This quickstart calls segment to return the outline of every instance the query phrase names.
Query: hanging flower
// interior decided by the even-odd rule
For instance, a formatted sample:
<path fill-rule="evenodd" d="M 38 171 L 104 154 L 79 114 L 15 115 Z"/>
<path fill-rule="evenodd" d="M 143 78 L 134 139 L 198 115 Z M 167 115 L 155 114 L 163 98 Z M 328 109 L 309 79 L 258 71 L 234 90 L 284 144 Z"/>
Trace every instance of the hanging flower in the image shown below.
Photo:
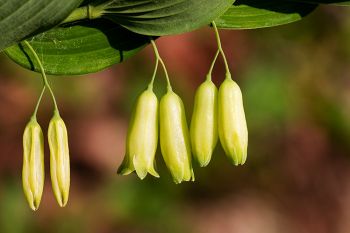
<path fill-rule="evenodd" d="M 155 162 L 154 160 L 158 142 L 158 100 L 152 89 L 148 89 L 142 93 L 138 99 L 136 105 L 129 127 L 126 145 L 126 153 L 122 165 L 118 168 L 118 173 L 125 175 L 129 174 L 135 170 L 140 179 L 144 179 L 148 173 L 156 177 L 160 177 L 154 168 Z"/>
<path fill-rule="evenodd" d="M 39 207 L 43 191 L 44 183 L 44 142 L 42 130 L 36 119 L 32 118 L 26 126 L 23 137 L 23 158 L 22 179 L 23 189 L 28 202 L 31 209 L 35 211 Z"/>
<path fill-rule="evenodd" d="M 218 125 L 219 137 L 224 150 L 227 156 L 230 158 L 234 165 L 243 165 L 245 162 L 247 157 L 248 133 L 244 110 L 241 91 L 238 85 L 228 76 L 221 85 L 219 89 L 218 98 Z"/>
<path fill-rule="evenodd" d="M 50 169 L 52 186 L 55 197 L 59 205 L 63 207 L 67 204 L 69 195 L 70 181 L 70 165 L 69 152 L 67 130 L 64 122 L 61 118 L 57 110 L 56 110 L 49 124 L 48 135 L 48 139 L 50 151 Z"/>
<path fill-rule="evenodd" d="M 217 89 L 215 85 L 211 80 L 207 79 L 204 83 L 201 84 L 195 94 L 194 107 L 191 123 L 190 131 L 192 150 L 194 157 L 202 168 L 209 164 L 214 149 L 217 143 L 218 138 L 217 125 Z"/>
<path fill-rule="evenodd" d="M 194 175 L 191 163 L 191 152 L 189 136 L 184 107 L 182 101 L 179 96 L 172 91 L 170 89 L 162 98 L 160 102 L 160 142 L 162 154 L 165 162 L 173 178 L 175 183 L 180 183 L 183 181 L 194 181 Z"/>

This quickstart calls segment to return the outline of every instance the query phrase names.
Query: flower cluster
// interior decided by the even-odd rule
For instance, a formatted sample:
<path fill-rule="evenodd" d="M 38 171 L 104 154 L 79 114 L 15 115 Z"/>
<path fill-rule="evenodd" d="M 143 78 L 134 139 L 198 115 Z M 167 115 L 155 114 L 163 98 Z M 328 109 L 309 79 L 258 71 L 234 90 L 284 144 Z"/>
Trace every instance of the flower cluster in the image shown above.
<path fill-rule="evenodd" d="M 144 179 L 148 173 L 156 177 L 160 177 L 158 173 L 155 169 L 155 155 L 158 143 L 158 132 L 159 134 L 161 149 L 164 160 L 175 182 L 180 183 L 184 181 L 194 180 L 194 176 L 191 161 L 191 151 L 189 134 L 186 119 L 184 107 L 181 99 L 170 87 L 166 94 L 161 99 L 159 104 L 157 98 L 153 91 L 151 85 L 149 88 L 141 94 L 137 101 L 136 105 L 129 128 L 126 145 L 126 154 L 122 164 L 119 168 L 118 173 L 125 175 L 129 174 L 135 170 L 140 179 Z"/>
<path fill-rule="evenodd" d="M 23 139 L 23 157 L 22 180 L 24 192 L 30 206 L 33 210 L 37 210 L 41 200 L 44 184 L 44 139 L 42 130 L 35 117 L 33 116 L 25 128 Z M 48 139 L 50 151 L 50 169 L 52 186 L 54 194 L 59 205 L 62 207 L 66 205 L 68 200 L 70 180 L 69 157 L 68 140 L 66 127 L 63 121 L 56 111 L 49 124 L 48 135 Z"/>
<path fill-rule="evenodd" d="M 123 161 L 118 170 L 118 174 L 127 175 L 135 171 L 140 178 L 144 179 L 148 173 L 156 177 L 160 177 L 155 168 L 155 158 L 158 142 L 158 134 L 159 134 L 161 149 L 164 160 L 175 182 L 180 183 L 186 181 L 194 180 L 194 175 L 191 160 L 191 154 L 189 132 L 183 103 L 181 99 L 172 89 L 167 71 L 164 63 L 158 52 L 155 42 L 151 40 L 156 56 L 156 65 L 152 80 L 147 89 L 139 97 L 136 104 L 129 127 L 126 145 L 126 153 Z M 164 69 L 168 84 L 167 92 L 161 99 L 159 104 L 157 97 L 153 91 L 153 84 L 158 67 L 159 61 Z"/>
<path fill-rule="evenodd" d="M 32 116 L 28 124 L 26 125 L 23 137 L 23 158 L 22 179 L 23 189 L 29 205 L 32 210 L 37 210 L 40 204 L 43 191 L 45 174 L 44 169 L 44 139 L 42 130 L 37 121 L 37 111 L 46 88 L 48 88 L 52 96 L 55 107 L 54 113 L 52 118 L 50 121 L 48 131 L 48 140 L 50 152 L 50 165 L 51 181 L 54 194 L 57 201 L 60 206 L 63 207 L 67 204 L 69 194 L 70 180 L 70 169 L 69 154 L 67 130 L 64 122 L 60 116 L 54 95 L 48 82 L 40 60 L 31 45 L 26 40 L 25 43 L 32 53 L 41 68 L 44 86 Z"/>
<path fill-rule="evenodd" d="M 118 170 L 118 174 L 127 175 L 135 171 L 140 178 L 144 179 L 148 173 L 156 177 L 160 177 L 155 168 L 155 156 L 159 138 L 162 156 L 166 165 L 172 176 L 175 183 L 180 183 L 184 181 L 194 181 L 194 174 L 192 166 L 192 155 L 201 167 L 208 166 L 219 138 L 226 155 L 234 165 L 243 165 L 247 157 L 248 133 L 243 105 L 241 90 L 237 84 L 232 80 L 225 55 L 222 49 L 217 29 L 213 23 L 216 33 L 219 47 L 205 82 L 200 85 L 195 95 L 193 114 L 189 130 L 187 124 L 185 110 L 182 100 L 172 89 L 164 63 L 159 54 L 155 42 L 151 40 L 156 56 L 156 65 L 152 80 L 147 89 L 138 98 L 129 127 L 126 145 L 126 153 L 123 161 Z M 153 84 L 159 61 L 163 67 L 168 84 L 167 92 L 161 99 L 159 104 L 157 98 L 153 91 Z M 216 61 L 221 53 L 226 65 L 226 77 L 218 90 L 211 78 L 211 74 Z"/>
<path fill-rule="evenodd" d="M 211 159 L 212 154 L 219 137 L 223 149 L 234 165 L 242 165 L 246 162 L 248 141 L 248 134 L 244 111 L 241 91 L 238 85 L 234 82 L 228 73 L 225 78 L 218 91 L 215 85 L 211 80 L 209 75 L 207 79 L 198 89 L 195 96 L 194 107 L 190 129 L 192 150 L 195 159 L 201 167 L 207 166 Z"/>
<path fill-rule="evenodd" d="M 206 79 L 199 87 L 195 95 L 193 113 L 189 130 L 184 105 L 180 97 L 173 91 L 165 64 L 159 54 L 155 42 L 151 41 L 156 57 L 156 64 L 152 79 L 146 90 L 138 97 L 129 127 L 126 142 L 126 153 L 123 161 L 118 170 L 118 174 L 127 175 L 135 171 L 140 178 L 144 179 L 148 173 L 159 178 L 155 162 L 155 157 L 159 139 L 161 152 L 166 165 L 175 183 L 180 183 L 184 181 L 195 181 L 194 173 L 192 165 L 192 156 L 202 168 L 209 164 L 214 150 L 219 140 L 226 154 L 234 165 L 243 165 L 247 158 L 248 134 L 241 91 L 237 84 L 232 80 L 228 64 L 222 48 L 217 28 L 213 21 L 218 43 L 218 49 Z M 24 192 L 31 209 L 37 210 L 40 204 L 44 185 L 44 138 L 42 130 L 37 121 L 37 111 L 46 88 L 49 90 L 54 104 L 54 113 L 48 128 L 48 141 L 50 152 L 50 171 L 52 187 L 56 200 L 61 207 L 65 206 L 68 201 L 70 185 L 70 163 L 67 130 L 64 122 L 60 116 L 55 97 L 46 77 L 44 69 L 38 56 L 30 44 L 24 40 L 25 44 L 31 52 L 40 68 L 44 85 L 33 114 L 25 129 L 23 137 L 23 162 L 22 179 Z M 226 78 L 218 89 L 211 79 L 212 70 L 220 53 L 222 55 L 226 69 Z M 167 91 L 159 101 L 153 90 L 153 84 L 158 70 L 159 62 L 163 68 L 167 82 Z"/>

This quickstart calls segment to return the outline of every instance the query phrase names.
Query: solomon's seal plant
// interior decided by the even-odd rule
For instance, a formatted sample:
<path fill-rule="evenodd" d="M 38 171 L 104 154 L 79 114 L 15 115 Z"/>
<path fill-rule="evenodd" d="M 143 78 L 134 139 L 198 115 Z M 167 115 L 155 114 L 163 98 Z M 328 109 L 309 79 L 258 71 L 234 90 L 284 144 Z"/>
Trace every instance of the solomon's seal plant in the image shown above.
<path fill-rule="evenodd" d="M 68 139 L 66 127 L 60 116 L 56 100 L 50 85 L 48 82 L 43 65 L 36 52 L 28 41 L 24 41 L 24 45 L 28 47 L 37 63 L 39 64 L 43 81 L 43 88 L 33 114 L 30 121 L 26 126 L 23 137 L 23 169 L 22 173 L 23 189 L 32 210 L 37 210 L 39 206 L 44 186 L 44 140 L 42 131 L 40 126 L 37 122 L 37 113 L 41 100 L 46 89 L 48 89 L 52 98 L 54 105 L 54 114 L 50 122 L 48 132 L 48 139 L 50 151 L 50 169 L 52 186 L 54 194 L 59 205 L 62 207 L 66 205 L 68 200 L 70 181 L 70 167 L 69 158 Z"/>
<path fill-rule="evenodd" d="M 25 68 L 42 73 L 43 87 L 33 114 L 25 129 L 23 137 L 23 169 L 22 173 L 23 189 L 30 207 L 34 210 L 38 209 L 43 191 L 44 181 L 44 141 L 42 132 L 36 117 L 41 100 L 47 89 L 54 103 L 54 113 L 48 129 L 48 138 L 50 153 L 50 168 L 52 187 L 59 206 L 65 206 L 68 200 L 70 183 L 70 173 L 67 129 L 60 115 L 52 89 L 45 74 L 62 75 L 78 75 L 96 72 L 123 61 L 136 54 L 150 42 L 153 46 L 156 57 L 156 64 L 152 79 L 148 87 L 138 98 L 129 126 L 124 161 L 117 172 L 126 176 L 134 171 L 143 180 L 149 172 L 154 177 L 159 177 L 155 164 L 158 141 L 166 165 L 176 183 L 184 181 L 194 180 L 191 154 L 201 167 L 208 166 L 219 138 L 224 151 L 234 165 L 245 164 L 247 157 L 248 135 L 241 90 L 231 76 L 228 63 L 221 45 L 218 29 L 248 29 L 270 27 L 297 21 L 312 12 L 320 4 L 350 5 L 350 1 L 332 0 L 301 0 L 295 1 L 263 0 L 183 0 L 179 1 L 167 0 L 50 0 L 38 0 L 34 1 L 20 0 L 9 0 L 0 5 L 0 51 L 4 51 L 8 57 Z M 192 31 L 211 23 L 216 35 L 218 48 L 206 79 L 199 87 L 195 94 L 194 107 L 189 133 L 184 107 L 181 99 L 172 89 L 165 65 L 152 38 Z M 153 90 L 153 84 L 159 64 L 163 67 L 168 86 L 158 105 L 158 99 Z M 226 77 L 218 89 L 211 80 L 213 68 L 219 55 L 224 59 L 226 70 Z"/>
<path fill-rule="evenodd" d="M 228 63 L 224 52 L 222 48 L 219 33 L 215 22 L 211 22 L 217 39 L 218 49 L 216 53 L 205 82 L 200 85 L 195 95 L 194 108 L 191 124 L 191 139 L 193 154 L 200 166 L 205 167 L 209 163 L 219 135 L 221 144 L 226 154 L 235 165 L 242 165 L 246 162 L 248 141 L 248 133 L 243 104 L 241 91 L 237 84 L 232 79 Z M 225 64 L 226 72 L 226 77 L 224 81 L 220 86 L 219 91 L 211 80 L 212 71 L 217 58 L 221 54 Z"/>
<path fill-rule="evenodd" d="M 192 166 L 192 152 L 195 159 L 201 167 L 208 166 L 219 137 L 226 154 L 235 165 L 244 164 L 247 156 L 248 134 L 243 105 L 242 96 L 238 85 L 232 80 L 228 63 L 224 52 L 222 48 L 219 33 L 215 22 L 211 22 L 216 36 L 218 48 L 204 83 L 200 85 L 195 95 L 194 108 L 191 122 L 190 133 L 187 124 L 185 110 L 181 98 L 173 91 L 165 64 L 159 53 L 156 45 L 153 39 L 150 40 L 156 57 L 156 64 L 152 79 L 147 90 L 142 93 L 138 100 L 129 128 L 126 145 L 126 154 L 122 163 L 118 170 L 120 174 L 126 175 L 136 170 L 137 175 L 142 179 L 149 173 L 156 177 L 160 177 L 154 168 L 154 161 L 158 136 L 158 118 L 160 131 L 159 136 L 162 156 L 167 167 L 170 172 L 175 183 L 180 183 L 184 181 L 194 181 L 194 172 Z M 164 70 L 167 83 L 167 92 L 160 100 L 158 116 L 158 100 L 153 91 L 153 85 L 159 62 Z M 226 70 L 226 79 L 221 85 L 219 91 L 211 79 L 213 69 L 219 55 L 223 58 Z"/>
<path fill-rule="evenodd" d="M 168 73 L 164 61 L 160 56 L 155 42 L 151 39 L 150 41 L 153 47 L 156 58 L 156 64 L 152 79 L 146 91 L 142 93 L 137 102 L 135 111 L 134 111 L 128 133 L 126 145 L 126 154 L 122 163 L 118 170 L 120 174 L 126 175 L 136 170 L 137 175 L 142 179 L 149 173 L 156 177 L 160 177 L 154 168 L 154 159 L 158 141 L 158 127 L 160 132 L 160 142 L 161 150 L 165 163 L 171 174 L 175 183 L 179 183 L 186 181 L 194 180 L 194 175 L 191 162 L 191 150 L 190 146 L 189 135 L 184 107 L 181 98 L 173 92 Z M 158 111 L 158 100 L 153 91 L 153 84 L 158 68 L 159 62 L 164 71 L 167 82 L 167 92 L 161 99 L 159 106 L 159 114 Z M 158 124 L 158 117 L 159 119 L 159 127 Z"/>

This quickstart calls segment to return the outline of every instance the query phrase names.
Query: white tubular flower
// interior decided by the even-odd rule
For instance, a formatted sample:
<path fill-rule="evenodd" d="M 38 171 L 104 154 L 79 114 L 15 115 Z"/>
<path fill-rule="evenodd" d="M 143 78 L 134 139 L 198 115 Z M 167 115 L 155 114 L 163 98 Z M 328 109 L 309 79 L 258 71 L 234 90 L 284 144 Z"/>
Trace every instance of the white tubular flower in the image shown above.
<path fill-rule="evenodd" d="M 219 137 L 224 150 L 227 156 L 230 158 L 234 165 L 243 165 L 245 162 L 247 157 L 248 133 L 244 110 L 241 91 L 238 85 L 230 78 L 226 78 L 219 88 L 218 99 L 218 125 Z"/>
<path fill-rule="evenodd" d="M 43 191 L 44 183 L 44 142 L 42 130 L 40 126 L 37 122 L 35 118 L 32 118 L 26 127 L 24 132 L 23 139 L 23 157 L 22 180 L 23 188 L 26 198 L 31 209 L 35 211 L 39 207 Z"/>
<path fill-rule="evenodd" d="M 217 119 L 217 89 L 215 85 L 210 79 L 202 83 L 195 94 L 194 107 L 191 123 L 190 131 L 192 150 L 194 157 L 202 168 L 208 165 L 211 159 L 213 151 L 217 143 L 218 138 Z"/>
<path fill-rule="evenodd" d="M 191 163 L 191 152 L 189 136 L 184 107 L 182 101 L 179 96 L 174 93 L 173 91 L 169 90 L 168 93 L 163 96 L 160 102 L 160 142 L 162 154 L 165 162 L 173 178 L 175 183 L 180 183 L 183 181 L 194 181 L 194 175 Z"/>
<path fill-rule="evenodd" d="M 70 165 L 69 152 L 67 130 L 64 122 L 56 110 L 49 124 L 48 135 L 48 139 L 50 151 L 50 169 L 52 186 L 55 197 L 59 205 L 63 207 L 67 204 L 69 196 L 70 182 Z"/>
<path fill-rule="evenodd" d="M 122 165 L 118 168 L 118 173 L 124 175 L 129 174 L 135 170 L 140 179 L 144 179 L 148 173 L 156 177 L 160 177 L 154 167 L 155 161 L 154 162 L 158 141 L 158 100 L 152 89 L 148 89 L 142 93 L 138 99 L 136 105 L 129 127 L 126 145 L 126 153 Z"/>

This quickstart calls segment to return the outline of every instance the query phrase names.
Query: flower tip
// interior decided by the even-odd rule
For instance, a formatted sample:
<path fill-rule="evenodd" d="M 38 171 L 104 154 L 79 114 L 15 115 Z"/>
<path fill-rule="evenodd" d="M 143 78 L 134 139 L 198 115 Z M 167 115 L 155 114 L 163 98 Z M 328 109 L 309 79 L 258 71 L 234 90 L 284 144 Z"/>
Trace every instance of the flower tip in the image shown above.
<path fill-rule="evenodd" d="M 230 159 L 232 164 L 235 166 L 237 166 L 241 165 L 241 161 L 238 160 L 235 156 L 234 154 L 231 159 Z"/>
<path fill-rule="evenodd" d="M 138 156 L 134 156 L 133 160 L 133 164 L 137 174 L 140 179 L 143 180 L 147 175 L 149 173 L 153 176 L 159 178 L 159 175 L 155 170 L 153 166 L 156 163 L 152 162 L 154 163 L 150 166 L 146 164 L 145 163 L 145 162 L 141 160 L 142 159 Z"/>
<path fill-rule="evenodd" d="M 177 179 L 175 178 L 173 179 L 175 184 L 181 184 L 182 183 L 182 179 Z"/>
<path fill-rule="evenodd" d="M 246 160 L 242 160 L 240 164 L 240 165 L 244 165 L 246 162 Z"/>
<path fill-rule="evenodd" d="M 68 202 L 68 197 L 66 197 L 62 196 L 61 198 L 57 199 L 57 201 L 60 207 L 62 207 L 62 208 L 66 206 Z"/>
<path fill-rule="evenodd" d="M 134 171 L 130 169 L 123 166 L 120 166 L 117 171 L 117 174 L 122 175 L 128 175 L 132 173 Z"/>
<path fill-rule="evenodd" d="M 145 170 L 136 170 L 136 173 L 138 177 L 142 180 L 144 180 L 147 175 L 147 171 Z"/>
<path fill-rule="evenodd" d="M 175 184 L 179 184 L 183 182 L 181 181 L 184 181 L 183 172 L 181 171 L 179 172 L 173 173 L 171 174 L 174 182 Z"/>
<path fill-rule="evenodd" d="M 242 158 L 241 165 L 244 165 L 246 163 L 247 157 L 247 153 L 245 153 L 245 154 Z"/>
<path fill-rule="evenodd" d="M 66 204 L 64 203 L 59 203 L 59 206 L 62 208 L 66 206 Z"/>
<path fill-rule="evenodd" d="M 211 161 L 205 161 L 203 162 L 198 162 L 199 166 L 202 168 L 206 167 L 209 163 Z"/>
<path fill-rule="evenodd" d="M 152 175 L 153 177 L 160 178 L 160 175 L 153 169 L 147 170 L 149 171 L 145 170 L 141 170 L 141 171 L 136 169 L 136 173 L 138 177 L 142 180 L 144 180 L 146 177 L 148 173 Z"/>
<path fill-rule="evenodd" d="M 207 167 L 211 160 L 211 155 L 207 156 L 204 156 L 203 159 L 201 159 L 197 158 L 196 160 L 198 165 L 203 168 L 206 167 Z"/>
<path fill-rule="evenodd" d="M 61 208 L 62 206 L 62 208 L 66 206 L 68 201 L 63 202 L 60 206 Z"/>
<path fill-rule="evenodd" d="M 191 169 L 191 181 L 194 182 L 195 181 L 195 177 L 193 169 Z"/>
<path fill-rule="evenodd" d="M 64 196 L 63 203 L 62 207 L 65 207 L 67 205 L 68 201 L 68 194 L 65 198 Z"/>
<path fill-rule="evenodd" d="M 39 206 L 39 205 L 36 204 L 36 203 L 32 203 L 31 202 L 30 207 L 33 211 L 37 211 Z"/>
<path fill-rule="evenodd" d="M 132 164 L 128 159 L 128 157 L 129 156 L 125 155 L 123 162 L 122 162 L 117 171 L 117 174 L 122 175 L 128 175 L 130 174 L 135 170 Z"/>
<path fill-rule="evenodd" d="M 152 168 L 149 169 L 148 172 L 149 173 L 153 176 L 157 178 L 160 178 L 160 176 L 156 170 L 152 167 Z"/>
<path fill-rule="evenodd" d="M 60 207 L 64 207 L 62 200 L 62 198 L 56 198 L 56 200 L 58 204 Z"/>
<path fill-rule="evenodd" d="M 176 184 L 180 184 L 184 181 L 190 181 L 194 182 L 195 180 L 195 178 L 193 170 L 191 170 L 191 176 L 189 178 L 185 178 L 173 177 L 174 183 Z"/>

